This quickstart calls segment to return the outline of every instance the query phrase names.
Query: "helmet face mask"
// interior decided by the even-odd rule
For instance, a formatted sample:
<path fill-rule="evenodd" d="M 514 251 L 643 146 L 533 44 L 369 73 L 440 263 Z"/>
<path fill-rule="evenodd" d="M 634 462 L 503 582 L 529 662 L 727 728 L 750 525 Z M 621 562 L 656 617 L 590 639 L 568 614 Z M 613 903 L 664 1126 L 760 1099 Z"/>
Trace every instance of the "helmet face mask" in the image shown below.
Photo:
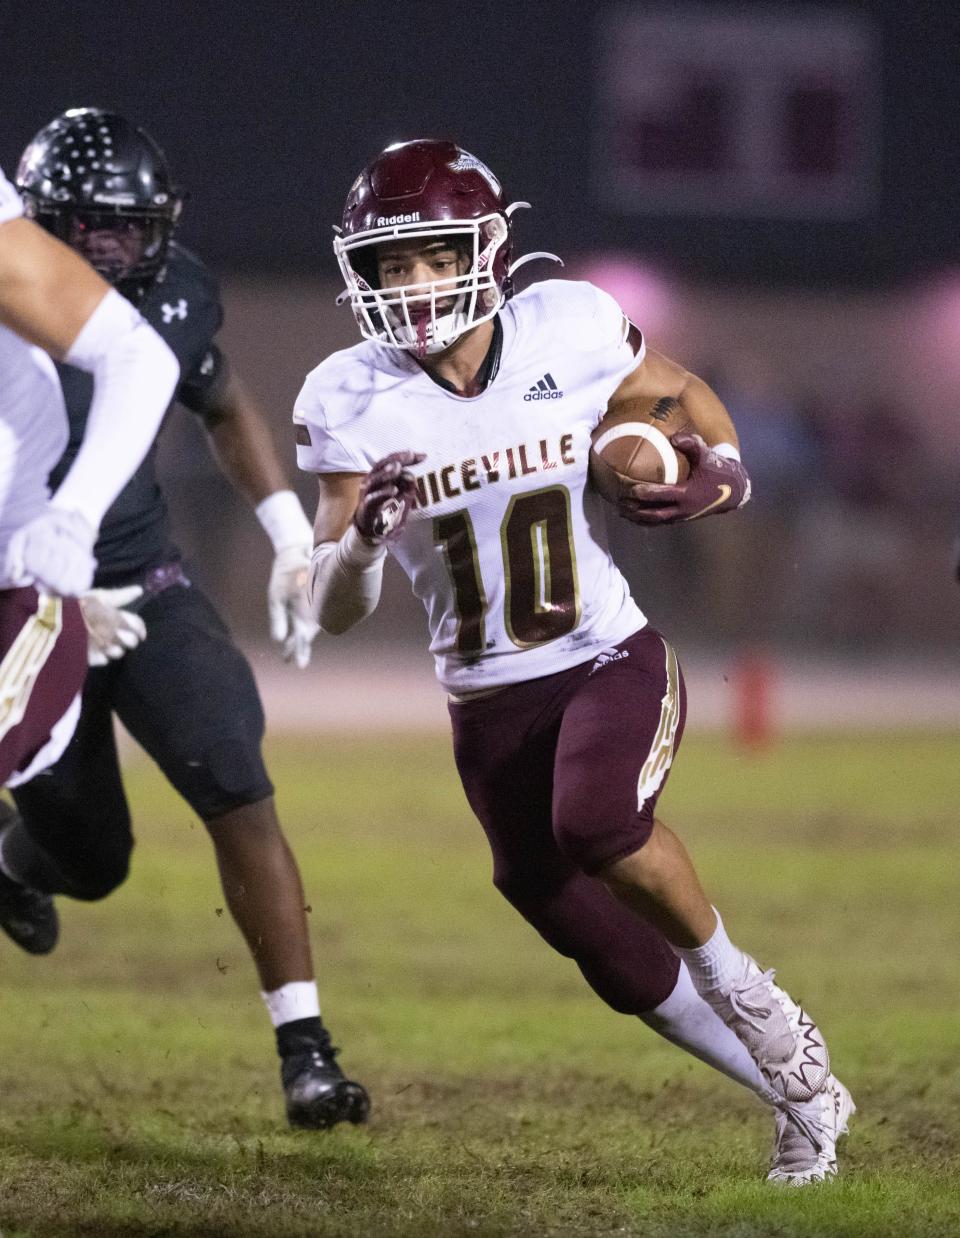
<path fill-rule="evenodd" d="M 351 189 L 344 208 L 342 228 L 337 229 L 333 247 L 347 289 L 342 298 L 350 302 L 362 335 L 388 348 L 412 351 L 420 358 L 444 351 L 468 330 L 493 317 L 510 296 L 511 206 L 507 206 L 499 181 L 481 161 L 452 142 L 425 139 L 391 145 L 360 173 Z M 456 274 L 418 283 L 395 283 L 381 279 L 377 248 L 393 241 L 398 247 L 427 248 L 445 241 L 464 255 Z"/>
<path fill-rule="evenodd" d="M 495 274 L 498 255 L 509 239 L 508 221 L 502 213 L 494 212 L 476 219 L 417 221 L 371 229 L 352 237 L 336 236 L 333 246 L 361 334 L 390 348 L 413 351 L 422 358 L 443 351 L 468 330 L 493 317 L 503 305 L 507 293 Z M 391 241 L 414 251 L 445 243 L 460 256 L 457 274 L 426 282 L 385 285 L 379 274 L 379 253 Z"/>
<path fill-rule="evenodd" d="M 163 272 L 168 246 L 181 211 L 182 197 L 172 185 L 164 155 L 150 136 L 118 114 L 92 108 L 69 109 L 38 132 L 22 156 L 16 178 L 28 216 L 83 255 L 110 282 L 133 301 L 138 301 Z"/>
<path fill-rule="evenodd" d="M 161 262 L 166 249 L 164 219 L 137 212 L 130 213 L 76 210 L 66 215 L 64 240 L 79 253 L 110 283 L 117 284 L 149 277 L 157 268 L 158 258 Z"/>

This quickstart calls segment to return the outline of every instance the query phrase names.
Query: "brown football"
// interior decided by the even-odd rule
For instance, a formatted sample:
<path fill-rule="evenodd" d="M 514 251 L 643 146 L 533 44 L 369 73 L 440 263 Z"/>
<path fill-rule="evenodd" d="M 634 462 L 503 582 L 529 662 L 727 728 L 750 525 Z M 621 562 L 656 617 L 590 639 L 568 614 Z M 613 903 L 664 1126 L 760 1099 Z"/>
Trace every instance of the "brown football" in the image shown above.
<path fill-rule="evenodd" d="M 689 473 L 689 464 L 685 456 L 675 450 L 669 440 L 672 435 L 693 427 L 681 405 L 671 397 L 637 399 L 604 416 L 591 435 L 590 478 L 603 497 L 614 503 L 637 482 L 673 483 L 685 480 Z"/>

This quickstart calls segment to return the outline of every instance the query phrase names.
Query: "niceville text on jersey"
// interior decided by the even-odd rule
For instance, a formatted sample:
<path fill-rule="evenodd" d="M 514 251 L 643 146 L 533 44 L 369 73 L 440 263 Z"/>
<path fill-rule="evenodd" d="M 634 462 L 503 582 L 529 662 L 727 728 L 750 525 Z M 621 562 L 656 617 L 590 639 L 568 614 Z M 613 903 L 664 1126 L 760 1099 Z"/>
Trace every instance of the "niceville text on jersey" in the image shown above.
<path fill-rule="evenodd" d="M 309 472 L 366 472 L 385 455 L 402 448 L 426 454 L 416 469 L 417 501 L 399 538 L 388 546 L 426 608 L 439 679 L 452 692 L 470 691 L 536 678 L 595 658 L 646 623 L 609 553 L 601 499 L 587 483 L 590 436 L 618 384 L 643 358 L 643 344 L 630 345 L 621 308 L 608 295 L 586 282 L 548 281 L 530 286 L 502 308 L 503 347 L 499 372 L 481 394 L 466 398 L 433 382 L 409 355 L 367 341 L 331 356 L 309 375 L 295 405 L 298 465 Z M 535 375 L 548 376 L 564 398 L 524 401 Z"/>
<path fill-rule="evenodd" d="M 568 432 L 553 441 L 543 437 L 537 444 L 521 443 L 460 461 L 444 465 L 439 470 L 432 469 L 416 477 L 416 505 L 420 508 L 439 503 L 444 499 L 453 499 L 468 491 L 478 490 L 483 486 L 516 479 L 576 465 L 576 459 L 573 453 L 574 433 Z"/>

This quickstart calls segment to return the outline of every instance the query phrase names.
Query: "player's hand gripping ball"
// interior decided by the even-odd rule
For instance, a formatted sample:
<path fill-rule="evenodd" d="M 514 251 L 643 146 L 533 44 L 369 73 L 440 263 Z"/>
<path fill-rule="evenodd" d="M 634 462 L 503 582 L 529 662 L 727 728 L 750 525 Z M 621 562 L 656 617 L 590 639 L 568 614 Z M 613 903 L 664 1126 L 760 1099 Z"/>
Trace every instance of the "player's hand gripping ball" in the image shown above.
<path fill-rule="evenodd" d="M 377 462 L 363 480 L 353 523 L 366 541 L 377 544 L 396 538 L 400 533 L 414 502 L 415 480 L 410 468 L 426 459 L 425 454 L 409 451 L 393 452 Z"/>
<path fill-rule="evenodd" d="M 692 431 L 691 423 L 677 401 L 666 397 L 656 400 L 635 400 L 603 418 L 592 435 L 590 474 L 596 488 L 617 507 L 619 514 L 634 523 L 651 526 L 687 521 L 711 514 L 719 514 L 742 507 L 750 498 L 751 482 L 741 461 L 708 448 L 702 437 Z"/>
<path fill-rule="evenodd" d="M 689 473 L 689 465 L 685 456 L 677 452 L 670 441 L 671 436 L 688 428 L 690 424 L 687 414 L 675 399 L 664 397 L 633 399 L 603 417 L 591 436 L 590 475 L 594 485 L 606 499 L 615 505 L 630 495 L 632 487 L 638 482 L 672 484 L 684 481 Z"/>
<path fill-rule="evenodd" d="M 628 495 L 621 498 L 618 504 L 620 515 L 635 523 L 646 525 L 663 525 L 733 511 L 745 505 L 751 497 L 751 482 L 743 465 L 737 458 L 722 454 L 708 446 L 700 435 L 689 433 L 672 434 L 670 441 L 674 448 L 688 460 L 689 472 L 686 481 L 675 484 L 637 483 L 631 487 Z"/>

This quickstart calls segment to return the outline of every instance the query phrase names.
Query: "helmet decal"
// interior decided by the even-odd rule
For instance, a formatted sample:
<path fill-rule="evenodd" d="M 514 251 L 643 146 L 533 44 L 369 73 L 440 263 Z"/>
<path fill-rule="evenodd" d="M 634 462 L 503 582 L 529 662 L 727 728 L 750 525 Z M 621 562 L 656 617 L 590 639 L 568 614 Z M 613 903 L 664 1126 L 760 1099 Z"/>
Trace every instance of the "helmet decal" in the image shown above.
<path fill-rule="evenodd" d="M 493 193 L 499 196 L 502 194 L 502 187 L 488 167 L 480 160 L 466 151 L 461 151 L 456 159 L 448 165 L 452 171 L 459 172 L 471 170 L 479 173 L 487 181 Z"/>

